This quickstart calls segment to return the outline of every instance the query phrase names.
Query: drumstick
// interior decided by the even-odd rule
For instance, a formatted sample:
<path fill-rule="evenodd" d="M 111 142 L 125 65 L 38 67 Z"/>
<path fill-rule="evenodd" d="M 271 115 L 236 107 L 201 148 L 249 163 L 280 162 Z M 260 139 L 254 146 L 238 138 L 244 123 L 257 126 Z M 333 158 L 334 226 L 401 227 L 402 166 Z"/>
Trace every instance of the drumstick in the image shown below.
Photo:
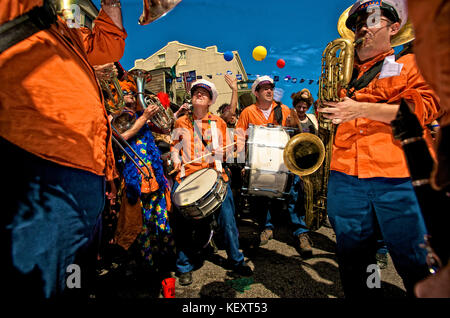
<path fill-rule="evenodd" d="M 184 164 L 182 165 L 184 166 L 186 165 L 194 162 L 204 158 L 212 154 L 213 153 L 208 153 L 204 155 L 195 159 Z M 225 149 L 236 144 L 236 142 L 233 143 L 218 149 L 218 150 L 222 149 Z"/>
<path fill-rule="evenodd" d="M 202 156 L 188 162 L 183 164 L 182 166 L 184 166 L 188 164 L 190 164 L 206 157 L 212 154 L 213 153 L 210 153 L 206 154 Z M 235 145 L 238 142 L 234 142 L 230 144 L 221 148 L 218 149 L 225 149 Z M 169 174 L 169 175 L 173 173 L 175 170 L 176 169 L 172 170 Z"/>

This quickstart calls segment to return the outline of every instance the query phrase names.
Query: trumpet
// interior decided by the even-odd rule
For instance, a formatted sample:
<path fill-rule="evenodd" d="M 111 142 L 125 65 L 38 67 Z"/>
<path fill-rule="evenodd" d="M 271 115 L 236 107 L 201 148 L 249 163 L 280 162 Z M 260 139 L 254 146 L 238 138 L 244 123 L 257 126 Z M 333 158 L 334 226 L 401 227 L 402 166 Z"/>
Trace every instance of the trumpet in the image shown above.
<path fill-rule="evenodd" d="M 141 25 L 145 25 L 150 23 L 164 16 L 169 12 L 177 5 L 182 1 L 180 0 L 143 0 L 143 12 L 139 19 L 138 23 Z"/>
<path fill-rule="evenodd" d="M 137 99 L 142 108 L 145 109 L 151 104 L 158 106 L 159 110 L 150 120 L 153 124 L 159 128 L 164 131 L 170 130 L 174 121 L 174 116 L 170 108 L 166 110 L 157 97 L 151 94 L 145 94 L 145 83 L 150 80 L 151 80 L 151 76 L 150 72 L 140 69 L 135 69 L 128 72 L 135 80 L 137 88 Z"/>
<path fill-rule="evenodd" d="M 105 98 L 105 107 L 108 113 L 114 114 L 121 113 L 125 106 L 125 104 L 122 89 L 116 75 L 112 69 L 108 77 L 107 75 L 107 79 L 103 78 L 98 78 Z M 111 85 L 114 87 L 115 95 L 111 89 Z M 116 99 L 115 94 L 117 95 L 117 102 Z"/>
<path fill-rule="evenodd" d="M 121 135 L 121 133 L 129 129 L 135 121 L 135 116 L 125 111 L 124 110 L 125 104 L 122 89 L 116 75 L 112 69 L 106 78 L 98 78 L 104 95 L 104 104 L 107 112 L 113 116 L 113 120 L 111 122 L 111 127 L 113 132 L 111 136 L 112 141 L 116 144 L 133 163 L 147 180 L 151 178 L 150 169 L 142 158 L 136 153 L 125 139 Z M 129 148 L 147 170 L 147 172 L 142 169 L 142 168 L 125 149 L 123 145 Z M 115 97 L 113 91 L 112 93 L 111 85 L 113 86 L 117 95 L 117 100 Z M 119 125 L 119 130 L 114 126 L 117 122 Z"/>

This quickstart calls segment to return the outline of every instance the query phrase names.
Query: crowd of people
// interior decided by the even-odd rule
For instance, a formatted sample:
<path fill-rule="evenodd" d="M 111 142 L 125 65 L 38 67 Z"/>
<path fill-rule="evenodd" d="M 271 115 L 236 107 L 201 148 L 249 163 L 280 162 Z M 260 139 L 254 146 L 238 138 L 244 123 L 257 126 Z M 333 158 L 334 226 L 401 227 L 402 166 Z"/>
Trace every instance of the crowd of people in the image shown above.
<path fill-rule="evenodd" d="M 0 55 L 0 135 L 6 184 L 1 196 L 6 206 L 1 225 L 1 252 L 5 257 L 8 296 L 12 299 L 22 297 L 55 298 L 76 296 L 91 292 L 97 276 L 106 274 L 112 265 L 111 246 L 116 247 L 130 261 L 143 262 L 163 279 L 175 272 L 181 286 L 191 284 L 198 259 L 223 247 L 227 255 L 227 267 L 240 276 L 254 275 L 240 247 L 237 210 L 245 205 L 259 227 L 259 246 L 274 238 L 273 215 L 286 212 L 296 248 L 302 258 L 312 257 L 313 245 L 305 219 L 305 193 L 303 178 L 292 173 L 285 188 L 284 203 L 271 196 L 242 194 L 242 187 L 249 182 L 249 173 L 243 159 L 248 159 L 248 130 L 254 126 L 288 128 L 290 135 L 301 133 L 319 134 L 321 120 L 330 120 L 337 126 L 331 157 L 327 198 L 327 216 L 336 235 L 336 254 L 345 297 L 379 296 L 380 289 L 367 288 L 367 266 L 377 263 L 376 255 L 381 242 L 389 252 L 409 296 L 450 296 L 449 266 L 437 271 L 443 277 L 437 290 L 432 288 L 426 250 L 422 248 L 427 229 L 400 142 L 395 140 L 391 123 L 397 116 L 401 103 L 406 103 L 422 125 L 429 151 L 439 164 L 434 170 L 432 183 L 441 190 L 448 186 L 446 134 L 447 92 L 428 77 L 424 62 L 409 51 L 395 55 L 392 41 L 408 20 L 407 1 L 393 0 L 376 3 L 380 16 L 378 23 L 370 23 L 372 12 L 365 1 L 357 1 L 350 10 L 346 25 L 362 43 L 356 45 L 353 77 L 349 87 L 340 91 L 341 102 L 315 100 L 307 88 L 293 94 L 290 107 L 274 99 L 274 80 L 269 76 L 259 76 L 250 87 L 256 103 L 245 107 L 238 107 L 238 80 L 226 74 L 223 79 L 232 91 L 230 103 L 221 105 L 215 115 L 211 110 L 219 94 L 213 82 L 202 79 L 192 83 L 188 98 L 179 106 L 173 104 L 166 92 L 140 91 L 136 77 L 119 66 L 127 35 L 123 25 L 120 0 L 104 0 L 93 29 L 68 27 L 63 18 L 55 13 L 50 1 L 31 0 L 24 3 L 8 0 L 2 6 L 0 16 L 1 35 L 6 40 Z M 216 179 L 213 199 L 221 197 L 214 207 L 182 204 L 185 181 L 207 172 Z M 68 269 L 75 263 L 82 270 L 80 288 L 67 289 Z M 155 120 L 163 112 L 171 121 L 170 127 L 160 127 Z M 443 128 L 434 139 L 429 127 L 433 123 L 439 123 Z M 11 34 L 11 26 L 25 31 Z M 111 85 L 113 77 L 118 79 L 120 87 Z M 42 19 L 36 20 L 33 10 L 37 10 Z M 141 97 L 150 94 L 152 103 Z M 99 82 L 105 82 L 112 95 Z M 448 4 L 442 12 L 449 12 Z"/>

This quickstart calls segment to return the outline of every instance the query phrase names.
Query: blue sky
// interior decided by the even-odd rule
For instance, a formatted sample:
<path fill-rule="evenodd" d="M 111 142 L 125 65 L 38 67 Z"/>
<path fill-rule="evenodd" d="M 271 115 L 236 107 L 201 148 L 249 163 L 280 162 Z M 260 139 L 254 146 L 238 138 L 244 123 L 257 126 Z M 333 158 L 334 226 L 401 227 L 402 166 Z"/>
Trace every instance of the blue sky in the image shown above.
<path fill-rule="evenodd" d="M 203 48 L 216 44 L 219 52 L 238 51 L 247 73 L 253 74 L 279 76 L 281 80 L 275 85 L 284 90 L 282 102 L 290 107 L 292 106 L 290 95 L 304 88 L 309 88 L 316 100 L 318 88 L 317 81 L 320 75 L 321 55 L 327 43 L 339 37 L 336 26 L 339 17 L 344 10 L 353 4 L 355 0 L 324 0 L 320 1 L 288 0 L 184 0 L 166 16 L 146 26 L 140 26 L 137 22 L 142 10 L 142 0 L 122 0 L 122 8 L 125 28 L 128 34 L 124 56 L 120 62 L 126 70 L 134 66 L 134 60 L 148 57 L 171 41 L 177 40 L 182 43 Z M 259 45 L 265 46 L 268 53 L 264 61 L 255 61 L 252 56 L 253 49 Z M 276 62 L 280 57 L 286 61 L 286 66 L 281 69 L 276 66 Z M 283 79 L 288 75 L 297 79 L 297 83 L 287 82 Z M 100 0 L 93 1 L 100 9 Z M 314 84 L 309 84 L 308 79 L 315 79 Z M 303 83 L 298 83 L 301 78 L 307 80 Z"/>

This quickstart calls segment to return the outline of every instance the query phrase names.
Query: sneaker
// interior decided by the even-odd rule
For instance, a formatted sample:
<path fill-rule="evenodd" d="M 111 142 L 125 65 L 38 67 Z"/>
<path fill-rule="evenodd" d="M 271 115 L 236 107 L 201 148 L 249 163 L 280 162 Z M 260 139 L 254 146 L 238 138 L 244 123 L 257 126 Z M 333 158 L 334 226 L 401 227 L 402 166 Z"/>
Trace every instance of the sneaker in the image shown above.
<path fill-rule="evenodd" d="M 303 233 L 299 235 L 298 236 L 299 243 L 299 247 L 300 255 L 303 257 L 308 257 L 312 256 L 312 243 L 307 233 Z"/>
<path fill-rule="evenodd" d="M 179 281 L 180 285 L 184 286 L 189 285 L 192 283 L 192 272 L 187 272 L 185 273 L 181 273 L 179 276 Z"/>
<path fill-rule="evenodd" d="M 265 230 L 261 232 L 260 237 L 260 246 L 267 244 L 269 240 L 273 238 L 273 231 L 270 229 L 265 229 Z"/>
<path fill-rule="evenodd" d="M 248 264 L 244 262 L 243 262 L 236 267 L 235 267 L 233 271 L 238 274 L 242 276 L 251 276 L 253 275 L 253 271 L 252 270 Z"/>
<path fill-rule="evenodd" d="M 378 265 L 380 269 L 385 269 L 387 267 L 388 263 L 388 258 L 387 253 L 377 253 L 376 255 L 377 265 Z"/>

